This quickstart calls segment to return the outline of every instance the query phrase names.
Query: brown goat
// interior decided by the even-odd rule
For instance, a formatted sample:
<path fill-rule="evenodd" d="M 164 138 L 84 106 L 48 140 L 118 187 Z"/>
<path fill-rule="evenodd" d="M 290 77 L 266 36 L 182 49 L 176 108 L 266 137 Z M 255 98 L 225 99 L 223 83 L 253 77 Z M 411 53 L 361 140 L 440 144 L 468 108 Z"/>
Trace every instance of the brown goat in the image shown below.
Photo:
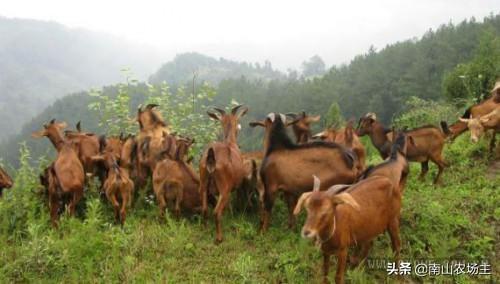
<path fill-rule="evenodd" d="M 130 178 L 128 169 L 119 166 L 116 158 L 115 153 L 106 151 L 91 158 L 97 162 L 103 162 L 106 169 L 107 173 L 103 188 L 106 196 L 113 206 L 115 215 L 115 221 L 120 223 L 121 225 L 125 224 L 127 207 L 131 204 L 134 187 L 134 183 Z"/>
<path fill-rule="evenodd" d="M 356 154 L 357 158 L 356 166 L 359 172 L 364 171 L 366 164 L 366 153 L 365 148 L 356 134 L 352 126 L 352 122 L 348 122 L 345 128 L 337 130 L 335 128 L 331 127 L 313 136 L 312 138 L 317 138 L 323 141 L 328 142 L 334 142 L 344 146 L 345 147 L 352 150 Z"/>
<path fill-rule="evenodd" d="M 495 147 L 496 143 L 496 133 L 500 133 L 500 104 L 499 104 L 494 110 L 487 114 L 483 116 L 475 116 L 477 117 L 467 119 L 463 118 L 459 118 L 459 121 L 466 123 L 471 133 L 471 142 L 477 143 L 482 135 L 487 131 L 491 129 L 493 131 L 493 135 L 490 144 L 490 154 Z"/>
<path fill-rule="evenodd" d="M 286 133 L 286 115 L 270 113 L 265 121 L 266 153 L 260 169 L 260 174 L 264 187 L 261 221 L 261 230 L 266 231 L 269 225 L 270 217 L 276 196 L 279 191 L 284 192 L 289 211 L 289 217 L 288 221 L 289 227 L 295 227 L 295 218 L 293 211 L 299 195 L 311 189 L 313 183 L 312 174 L 318 175 L 324 182 L 323 189 L 336 184 L 349 184 L 354 182 L 358 173 L 354 165 L 354 153 L 335 143 L 319 142 L 314 142 L 298 145 L 293 143 Z"/>
<path fill-rule="evenodd" d="M 92 156 L 97 155 L 100 149 L 99 140 L 98 136 L 92 133 L 84 132 L 81 131 L 81 124 L 79 121 L 76 126 L 77 131 L 65 131 L 65 138 L 70 142 L 77 142 L 74 144 L 79 146 L 76 150 L 79 158 L 84 168 L 86 174 L 96 174 L 96 168 L 92 160 Z"/>
<path fill-rule="evenodd" d="M 337 254 L 337 262 L 336 283 L 344 283 L 344 275 L 347 262 L 348 248 L 353 245 L 359 245 L 361 249 L 359 255 L 351 258 L 351 264 L 357 265 L 366 258 L 373 243 L 374 238 L 388 230 L 397 265 L 399 268 L 399 256 L 401 243 L 399 229 L 402 192 L 400 190 L 401 179 L 405 178 L 407 173 L 406 153 L 406 136 L 401 133 L 392 149 L 390 159 L 379 166 L 366 178 L 344 190 L 340 193 L 333 187 L 324 192 L 320 191 L 320 180 L 314 175 L 314 191 L 302 194 L 293 213 L 299 214 L 303 205 L 307 210 L 307 218 L 302 230 L 302 236 L 315 241 L 323 253 L 323 282 L 328 284 L 328 275 L 330 264 L 330 258 L 332 254 Z M 388 175 L 387 168 L 391 168 L 392 173 Z"/>
<path fill-rule="evenodd" d="M 13 182 L 11 178 L 7 173 L 7 172 L 0 167 L 0 197 L 2 196 L 4 187 L 5 188 L 10 188 L 13 186 Z"/>
<path fill-rule="evenodd" d="M 307 143 L 311 138 L 311 124 L 319 121 L 321 117 L 319 116 L 313 116 L 307 115 L 304 111 L 300 114 L 290 113 L 286 114 L 293 119 L 285 125 L 287 126 L 292 125 L 292 129 L 296 138 L 296 143 L 298 144 Z"/>
<path fill-rule="evenodd" d="M 494 88 L 492 91 L 492 95 L 488 98 L 479 103 L 468 108 L 462 116 L 461 119 L 471 119 L 486 115 L 491 112 L 500 105 L 500 89 L 498 81 Z M 468 128 L 467 123 L 459 120 L 453 124 L 449 128 L 451 133 L 450 137 L 453 140 L 460 135 L 465 132 Z M 490 142 L 490 152 L 492 152 L 494 148 L 495 144 L 495 136 L 494 134 Z"/>
<path fill-rule="evenodd" d="M 445 140 L 450 133 L 445 123 L 443 121 L 441 125 L 443 130 L 431 125 L 421 127 L 406 131 L 406 133 L 415 142 L 408 146 L 408 152 L 407 157 L 409 161 L 417 162 L 421 162 L 421 170 L 420 179 L 423 180 L 429 169 L 428 162 L 431 161 L 438 166 L 438 173 L 434 181 L 435 184 L 441 183 L 441 176 L 444 168 L 448 165 L 442 156 Z M 389 156 L 392 143 L 392 131 L 386 128 L 378 121 L 374 113 L 369 113 L 360 119 L 356 135 L 363 136 L 368 134 L 373 144 L 377 149 L 384 160 Z"/>
<path fill-rule="evenodd" d="M 174 161 L 167 156 L 157 164 L 153 174 L 153 188 L 159 205 L 160 215 L 162 219 L 169 200 L 174 200 L 175 216 L 179 217 L 182 208 L 192 211 L 201 211 L 201 202 L 200 195 L 198 191 L 200 182 L 198 176 L 193 169 L 187 162 L 187 156 L 189 148 L 194 142 L 194 140 L 182 138 L 177 140 L 177 149 Z"/>
<path fill-rule="evenodd" d="M 239 120 L 249 109 L 240 105 L 233 108 L 230 113 L 226 113 L 224 110 L 216 108 L 217 113 L 209 111 L 208 114 L 212 119 L 220 121 L 222 125 L 224 138 L 222 142 L 211 143 L 203 154 L 199 165 L 200 171 L 200 191 L 202 202 L 202 214 L 206 223 L 208 204 L 208 194 L 214 196 L 218 194 L 218 200 L 214 211 L 216 227 L 216 243 L 220 243 L 223 239 L 222 228 L 222 215 L 226 205 L 229 201 L 231 191 L 240 187 L 246 177 L 244 162 L 237 141 L 237 135 L 240 128 Z"/>
<path fill-rule="evenodd" d="M 62 199 L 62 195 L 71 195 L 71 200 L 69 204 L 69 213 L 73 216 L 75 212 L 76 206 L 83 196 L 84 178 L 84 169 L 74 149 L 75 146 L 71 143 L 65 140 L 61 134 L 60 131 L 66 127 L 66 122 L 58 123 L 53 120 L 48 124 L 44 124 L 44 129 L 37 132 L 32 132 L 32 137 L 35 138 L 47 137 L 53 144 L 57 151 L 57 156 L 53 167 L 58 186 L 56 192 L 49 192 L 49 198 L 51 214 L 51 218 L 53 226 L 57 226 L 57 213 L 59 209 L 59 204 Z"/>
<path fill-rule="evenodd" d="M 138 107 L 137 114 L 137 121 L 139 125 L 139 132 L 136 138 L 137 150 L 137 165 L 136 170 L 138 187 L 143 187 L 146 183 L 148 178 L 154 170 L 161 153 L 168 147 L 171 158 L 175 155 L 175 138 L 170 134 L 170 130 L 162 117 L 160 112 L 156 109 L 157 104 L 148 104 L 143 110 L 141 105 Z"/>
<path fill-rule="evenodd" d="M 160 105 L 154 104 L 148 104 L 143 110 L 141 105 L 139 106 L 137 112 L 137 117 L 136 119 L 138 123 L 141 132 L 147 132 L 151 131 L 156 132 L 165 132 L 170 135 L 170 131 L 162 116 L 160 112 L 155 108 Z M 162 137 L 162 134 L 157 135 Z"/>

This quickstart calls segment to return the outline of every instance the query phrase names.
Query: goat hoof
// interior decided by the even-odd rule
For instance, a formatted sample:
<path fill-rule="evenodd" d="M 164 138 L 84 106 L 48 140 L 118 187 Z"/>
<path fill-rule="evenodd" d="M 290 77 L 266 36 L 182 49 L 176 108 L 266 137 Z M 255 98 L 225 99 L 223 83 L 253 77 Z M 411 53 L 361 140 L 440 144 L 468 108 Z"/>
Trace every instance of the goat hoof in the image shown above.
<path fill-rule="evenodd" d="M 221 238 L 216 238 L 214 243 L 217 245 L 220 245 L 223 241 L 223 239 Z"/>

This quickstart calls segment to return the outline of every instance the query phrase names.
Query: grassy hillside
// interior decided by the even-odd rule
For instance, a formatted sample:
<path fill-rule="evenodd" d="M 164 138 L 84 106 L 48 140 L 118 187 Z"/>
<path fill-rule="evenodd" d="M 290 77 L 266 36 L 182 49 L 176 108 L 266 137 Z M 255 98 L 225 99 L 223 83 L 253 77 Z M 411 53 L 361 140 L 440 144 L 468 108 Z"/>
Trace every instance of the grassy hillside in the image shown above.
<path fill-rule="evenodd" d="M 132 68 L 139 78 L 144 79 L 156 68 L 163 59 L 157 52 L 146 47 L 133 44 L 111 36 L 79 29 L 70 29 L 57 23 L 33 20 L 15 19 L 0 17 L 0 134 L 0 141 L 17 132 L 25 122 L 29 121 L 33 116 L 41 112 L 58 98 L 70 93 L 117 82 L 121 79 L 119 70 L 126 67 Z"/>
<path fill-rule="evenodd" d="M 0 256 L 0 282 L 92 282 L 98 279 L 105 282 L 184 282 L 263 283 L 308 283 L 320 281 L 321 269 L 321 255 L 313 245 L 300 238 L 299 230 L 289 231 L 286 227 L 286 207 L 280 199 L 274 211 L 271 228 L 267 234 L 259 235 L 257 214 L 246 214 L 226 211 L 224 222 L 225 240 L 220 246 L 214 245 L 214 224 L 211 220 L 207 228 L 202 227 L 198 216 L 176 220 L 168 218 L 163 222 L 158 221 L 156 204 L 142 195 L 132 210 L 123 229 L 113 223 L 112 210 L 108 203 L 100 201 L 95 192 L 95 188 L 88 190 L 79 218 L 63 218 L 60 228 L 56 230 L 50 229 L 48 212 L 43 197 L 31 192 L 38 189 L 38 169 L 29 167 L 26 161 L 28 153 L 22 152 L 23 167 L 17 172 L 14 188 L 6 191 L 0 203 Z M 500 227 L 500 195 L 498 191 L 499 174 L 495 180 L 487 179 L 485 173 L 488 162 L 485 158 L 486 144 L 470 145 L 467 137 L 463 136 L 446 148 L 445 156 L 451 165 L 444 174 L 445 187 L 431 186 L 431 178 L 436 172 L 433 166 L 425 182 L 416 181 L 419 167 L 412 163 L 410 178 L 404 196 L 401 224 L 402 261 L 434 260 L 438 263 L 448 260 L 459 260 L 467 263 L 486 261 L 493 265 L 494 277 L 467 276 L 422 278 L 412 277 L 414 281 L 435 281 L 439 283 L 493 283 L 499 280 L 498 234 Z M 395 278 L 386 276 L 385 266 L 377 268 L 366 265 L 347 272 L 347 280 L 353 283 L 396 283 Z M 374 261 L 378 259 L 393 260 L 388 235 L 382 235 L 377 239 L 369 257 Z M 369 159 L 372 164 L 381 160 L 372 154 Z M 332 266 L 331 277 L 336 269 Z M 303 223 L 303 215 L 299 224 Z"/>

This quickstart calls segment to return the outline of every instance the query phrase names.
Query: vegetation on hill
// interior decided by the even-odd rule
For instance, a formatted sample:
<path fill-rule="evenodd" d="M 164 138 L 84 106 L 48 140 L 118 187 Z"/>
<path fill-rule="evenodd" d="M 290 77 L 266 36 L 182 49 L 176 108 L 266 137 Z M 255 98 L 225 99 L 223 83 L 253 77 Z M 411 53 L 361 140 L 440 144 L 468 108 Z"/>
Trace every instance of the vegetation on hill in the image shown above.
<path fill-rule="evenodd" d="M 259 63 L 251 64 L 253 63 L 231 61 L 223 58 L 217 59 L 197 53 L 193 52 L 189 53 L 178 54 L 173 60 L 162 65 L 160 69 L 149 78 L 150 83 L 155 84 L 159 84 L 163 82 L 176 86 L 185 84 L 192 81 L 194 76 L 198 82 L 207 82 L 213 85 L 217 85 L 222 80 L 227 79 L 244 77 L 250 80 L 267 80 L 284 78 L 284 74 L 274 69 L 269 61 L 266 61 L 262 67 Z"/>

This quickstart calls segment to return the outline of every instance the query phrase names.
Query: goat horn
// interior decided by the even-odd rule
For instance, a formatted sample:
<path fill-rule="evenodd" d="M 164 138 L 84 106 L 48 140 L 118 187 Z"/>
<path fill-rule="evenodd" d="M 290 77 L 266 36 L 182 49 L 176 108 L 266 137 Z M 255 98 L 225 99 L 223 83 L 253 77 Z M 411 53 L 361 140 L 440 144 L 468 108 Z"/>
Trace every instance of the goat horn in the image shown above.
<path fill-rule="evenodd" d="M 304 202 L 309 198 L 312 193 L 313 192 L 305 192 L 307 193 L 303 193 L 298 200 L 295 208 L 293 212 L 294 215 L 298 215 L 300 212 Z"/>
<path fill-rule="evenodd" d="M 376 120 L 377 118 L 376 119 L 376 114 L 372 112 L 370 112 L 366 114 L 365 117 L 366 118 L 372 118 L 370 119 Z"/>
<path fill-rule="evenodd" d="M 78 132 L 81 132 L 81 121 L 78 121 L 76 125 L 76 128 Z"/>
<path fill-rule="evenodd" d="M 242 105 L 238 105 L 234 107 L 233 107 L 231 111 L 232 114 L 235 115 L 240 107 L 244 106 Z"/>
<path fill-rule="evenodd" d="M 320 183 L 320 179 L 315 175 L 313 175 L 314 182 L 313 191 L 319 191 L 321 182 Z"/>
<path fill-rule="evenodd" d="M 150 110 L 151 109 L 155 107 L 158 107 L 160 105 L 156 104 L 148 104 L 146 107 L 146 109 Z"/>
<path fill-rule="evenodd" d="M 218 108 L 214 107 L 214 111 L 215 110 L 221 114 L 224 115 L 226 114 L 225 110 Z"/>
<path fill-rule="evenodd" d="M 55 123 L 55 119 L 51 119 L 53 120 L 50 120 L 50 124 L 54 124 Z"/>

